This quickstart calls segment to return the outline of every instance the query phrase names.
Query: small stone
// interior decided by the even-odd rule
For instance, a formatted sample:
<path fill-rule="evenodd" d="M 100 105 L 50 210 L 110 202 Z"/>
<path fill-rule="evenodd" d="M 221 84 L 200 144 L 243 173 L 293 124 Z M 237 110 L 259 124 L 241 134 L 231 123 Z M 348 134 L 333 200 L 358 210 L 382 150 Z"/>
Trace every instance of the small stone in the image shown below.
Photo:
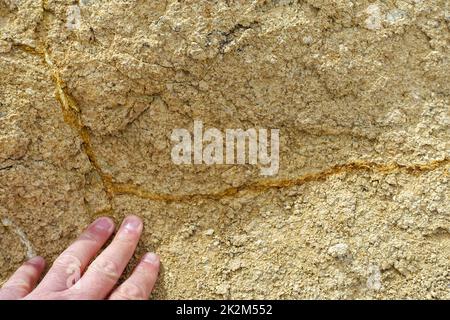
<path fill-rule="evenodd" d="M 216 293 L 220 295 L 225 295 L 229 293 L 230 285 L 227 283 L 222 283 L 216 287 Z"/>
<path fill-rule="evenodd" d="M 379 6 L 376 4 L 372 4 L 367 7 L 366 12 L 368 15 L 367 19 L 365 20 L 366 26 L 366 28 L 370 30 L 374 30 L 381 29 L 382 25 L 381 24 L 381 14 Z"/>
<path fill-rule="evenodd" d="M 0 53 L 6 53 L 10 52 L 12 48 L 12 44 L 10 42 L 2 40 L 0 40 Z"/>
<path fill-rule="evenodd" d="M 391 24 L 394 24 L 406 18 L 406 13 L 402 10 L 397 9 L 393 9 L 386 14 L 386 21 Z"/>
<path fill-rule="evenodd" d="M 247 241 L 247 236 L 245 235 L 236 235 L 231 238 L 231 242 L 233 246 L 238 247 L 243 246 Z"/>
<path fill-rule="evenodd" d="M 80 7 L 77 5 L 70 5 L 67 10 L 66 24 L 66 28 L 69 30 L 76 30 L 80 29 L 81 25 L 81 16 Z"/>
<path fill-rule="evenodd" d="M 228 269 L 232 271 L 236 271 L 242 268 L 243 264 L 242 260 L 238 259 L 235 259 L 231 260 L 228 266 Z"/>
<path fill-rule="evenodd" d="M 304 44 L 309 45 L 313 43 L 313 38 L 310 36 L 305 36 L 304 38 L 303 36 L 303 40 L 302 38 Z"/>
<path fill-rule="evenodd" d="M 208 236 L 209 236 L 213 235 L 215 231 L 213 230 L 215 229 L 209 229 L 205 231 L 204 234 Z"/>
<path fill-rule="evenodd" d="M 336 258 L 343 258 L 347 255 L 348 251 L 348 245 L 344 243 L 339 243 L 332 246 L 328 249 L 328 254 Z"/>
<path fill-rule="evenodd" d="M 366 285 L 371 290 L 378 291 L 382 288 L 381 279 L 381 272 L 379 267 L 377 266 L 370 266 L 368 272 L 369 270 L 369 274 Z"/>
<path fill-rule="evenodd" d="M 79 2 L 80 6 L 88 6 L 92 4 L 92 2 L 91 4 L 92 0 L 80 0 Z"/>
<path fill-rule="evenodd" d="M 450 21 L 450 11 L 445 11 L 444 16 L 444 17 L 446 21 Z"/>
<path fill-rule="evenodd" d="M 200 80 L 199 85 L 200 90 L 205 91 L 207 91 L 209 88 L 209 86 L 207 82 L 205 81 L 201 81 Z"/>

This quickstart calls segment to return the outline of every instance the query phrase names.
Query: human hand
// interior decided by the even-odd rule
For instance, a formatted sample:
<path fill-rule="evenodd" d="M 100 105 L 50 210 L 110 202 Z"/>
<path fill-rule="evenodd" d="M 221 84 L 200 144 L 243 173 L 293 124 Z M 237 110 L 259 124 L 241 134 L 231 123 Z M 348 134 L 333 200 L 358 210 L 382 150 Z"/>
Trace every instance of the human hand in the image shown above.
<path fill-rule="evenodd" d="M 72 245 L 67 248 L 56 260 L 46 275 L 36 288 L 35 287 L 45 267 L 45 260 L 41 257 L 35 257 L 24 263 L 0 289 L 0 300 L 30 299 L 35 300 L 47 300 L 84 299 L 89 300 L 100 299 L 123 300 L 148 299 L 156 281 L 159 270 L 159 257 L 153 253 L 146 253 L 130 277 L 114 290 L 113 289 L 118 280 L 132 256 L 135 250 L 143 229 L 143 224 L 141 219 L 135 216 L 127 216 L 123 222 L 111 244 L 91 263 L 93 259 L 112 234 L 115 228 L 114 223 L 110 218 L 103 217 L 98 219 L 87 228 Z"/>

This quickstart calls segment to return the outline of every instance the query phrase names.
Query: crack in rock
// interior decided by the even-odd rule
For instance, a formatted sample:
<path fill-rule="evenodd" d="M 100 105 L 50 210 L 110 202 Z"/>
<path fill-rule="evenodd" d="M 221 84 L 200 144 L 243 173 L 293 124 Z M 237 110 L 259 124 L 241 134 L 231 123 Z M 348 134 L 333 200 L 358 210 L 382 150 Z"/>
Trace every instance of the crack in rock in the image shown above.
<path fill-rule="evenodd" d="M 23 230 L 19 227 L 13 223 L 11 219 L 7 217 L 5 217 L 1 219 L 1 221 L 2 225 L 17 234 L 21 243 L 25 246 L 26 250 L 26 255 L 28 259 L 30 259 L 36 256 L 36 253 L 31 242 L 30 241 Z"/>
<path fill-rule="evenodd" d="M 117 195 L 130 195 L 145 199 L 154 201 L 177 202 L 190 202 L 196 200 L 219 200 L 226 197 L 239 196 L 241 192 L 261 193 L 273 189 L 280 189 L 293 187 L 316 181 L 322 181 L 332 176 L 342 173 L 352 173 L 364 171 L 386 174 L 390 174 L 396 172 L 403 172 L 409 174 L 419 174 L 435 170 L 441 167 L 444 167 L 450 164 L 450 159 L 446 158 L 444 159 L 422 164 L 403 165 L 396 163 L 387 164 L 371 162 L 353 162 L 340 165 L 336 165 L 322 171 L 315 173 L 303 175 L 295 178 L 261 180 L 222 190 L 215 193 L 183 194 L 154 193 L 143 189 L 133 184 L 117 183 L 112 183 L 112 192 Z"/>

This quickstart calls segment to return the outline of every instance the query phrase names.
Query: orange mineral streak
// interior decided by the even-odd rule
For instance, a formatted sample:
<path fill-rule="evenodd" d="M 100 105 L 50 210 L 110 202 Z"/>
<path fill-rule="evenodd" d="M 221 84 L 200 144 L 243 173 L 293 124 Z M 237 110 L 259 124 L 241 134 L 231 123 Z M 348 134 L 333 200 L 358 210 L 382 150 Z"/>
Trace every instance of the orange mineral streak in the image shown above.
<path fill-rule="evenodd" d="M 217 192 L 209 193 L 181 194 L 156 193 L 142 189 L 141 187 L 132 184 L 114 183 L 112 184 L 114 194 L 131 195 L 144 199 L 155 201 L 180 202 L 189 202 L 199 200 L 219 200 L 228 197 L 239 196 L 239 194 L 248 193 L 259 194 L 274 189 L 280 189 L 289 188 L 302 185 L 311 182 L 322 181 L 332 176 L 344 173 L 369 172 L 374 172 L 383 174 L 387 174 L 399 172 L 415 175 L 419 175 L 426 172 L 432 171 L 450 164 L 450 159 L 445 159 L 418 165 L 403 165 L 395 163 L 391 163 L 387 164 L 371 162 L 354 162 L 333 166 L 324 170 L 314 173 L 306 174 L 298 177 L 290 178 L 260 180 L 243 184 L 237 187 L 227 188 Z"/>

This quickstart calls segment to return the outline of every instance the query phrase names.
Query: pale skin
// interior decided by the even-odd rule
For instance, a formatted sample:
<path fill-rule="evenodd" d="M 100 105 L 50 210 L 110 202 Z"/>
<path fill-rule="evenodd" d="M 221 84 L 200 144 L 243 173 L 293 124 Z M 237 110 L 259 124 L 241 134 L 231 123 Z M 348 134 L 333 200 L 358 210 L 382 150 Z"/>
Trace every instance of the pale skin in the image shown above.
<path fill-rule="evenodd" d="M 96 220 L 57 258 L 43 279 L 38 283 L 45 268 L 45 260 L 41 257 L 34 257 L 23 264 L 0 289 L 0 300 L 14 300 L 18 299 L 41 300 L 56 300 L 75 299 L 98 300 L 104 299 L 117 300 L 127 300 L 148 299 L 158 276 L 160 261 L 158 256 L 153 253 L 146 253 L 142 258 L 129 278 L 116 288 L 116 284 L 134 253 L 143 229 L 143 222 L 138 216 L 128 216 L 124 220 L 110 245 L 106 247 L 104 251 L 97 256 L 98 253 L 115 230 L 114 222 L 109 218 L 103 217 Z"/>

